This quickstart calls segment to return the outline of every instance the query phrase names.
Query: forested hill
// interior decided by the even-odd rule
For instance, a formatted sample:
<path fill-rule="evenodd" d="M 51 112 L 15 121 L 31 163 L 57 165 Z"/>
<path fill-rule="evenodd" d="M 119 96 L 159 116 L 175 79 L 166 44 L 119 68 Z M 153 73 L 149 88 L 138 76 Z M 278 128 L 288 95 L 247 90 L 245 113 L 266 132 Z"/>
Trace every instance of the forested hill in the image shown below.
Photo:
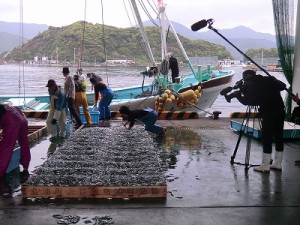
<path fill-rule="evenodd" d="M 63 27 L 50 27 L 46 30 L 27 42 L 22 48 L 16 48 L 9 54 L 7 54 L 5 60 L 9 62 L 9 60 L 32 60 L 36 56 L 42 57 L 44 56 L 50 59 L 57 59 L 61 62 L 74 62 L 74 53 L 77 55 L 80 49 L 81 41 L 83 41 L 83 47 L 82 62 L 94 63 L 95 61 L 99 63 L 104 62 L 107 54 L 107 59 L 132 59 L 139 63 L 143 63 L 148 62 L 145 50 L 141 37 L 139 29 L 135 28 L 118 28 L 111 26 L 103 26 L 100 24 L 85 23 L 82 21 Z M 192 40 L 179 36 L 180 39 L 186 51 L 189 56 L 218 56 L 219 59 L 230 58 L 230 54 L 223 46 L 200 40 Z M 161 59 L 161 49 L 159 29 L 155 27 L 145 27 L 148 36 L 151 48 L 156 59 Z M 168 37 L 168 51 L 171 51 L 181 61 L 185 61 L 173 35 L 169 32 Z"/>

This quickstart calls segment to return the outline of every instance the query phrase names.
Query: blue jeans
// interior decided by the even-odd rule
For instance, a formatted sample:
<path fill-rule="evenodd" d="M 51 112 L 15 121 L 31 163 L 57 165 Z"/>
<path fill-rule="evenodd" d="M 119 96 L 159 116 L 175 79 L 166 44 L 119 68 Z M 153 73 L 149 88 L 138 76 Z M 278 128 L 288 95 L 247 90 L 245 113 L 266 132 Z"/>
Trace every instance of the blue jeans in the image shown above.
<path fill-rule="evenodd" d="M 154 111 L 150 111 L 152 112 L 149 112 L 144 116 L 143 117 L 138 119 L 140 121 L 145 124 L 145 130 L 159 135 L 164 133 L 164 132 L 163 128 L 155 124 L 158 118 L 158 116 L 156 112 Z"/>
<path fill-rule="evenodd" d="M 99 103 L 99 107 L 98 109 L 100 113 L 99 118 L 100 120 L 109 119 L 111 118 L 110 105 L 112 101 L 114 94 L 112 90 L 108 88 L 100 92 L 101 95 L 101 99 Z"/>

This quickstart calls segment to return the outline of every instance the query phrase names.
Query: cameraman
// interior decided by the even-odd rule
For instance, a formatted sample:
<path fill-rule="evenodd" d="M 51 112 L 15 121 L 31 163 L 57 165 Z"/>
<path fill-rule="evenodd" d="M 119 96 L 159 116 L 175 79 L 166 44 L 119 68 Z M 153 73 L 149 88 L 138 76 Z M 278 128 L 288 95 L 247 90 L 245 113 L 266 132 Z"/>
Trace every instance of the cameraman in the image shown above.
<path fill-rule="evenodd" d="M 283 144 L 283 130 L 285 115 L 285 107 L 280 92 L 285 89 L 286 85 L 282 82 L 273 77 L 269 76 L 256 75 L 256 72 L 252 70 L 245 70 L 243 73 L 243 77 L 244 83 L 240 90 L 232 93 L 233 97 L 235 97 L 244 105 L 255 106 L 259 106 L 259 111 L 262 121 L 262 140 L 263 148 L 262 163 L 260 166 L 254 167 L 254 170 L 260 172 L 268 172 L 272 169 L 278 170 L 282 170 L 281 161 L 282 163 L 284 145 Z M 275 143 L 275 158 L 274 163 L 270 166 L 272 150 L 272 140 L 273 136 Z"/>

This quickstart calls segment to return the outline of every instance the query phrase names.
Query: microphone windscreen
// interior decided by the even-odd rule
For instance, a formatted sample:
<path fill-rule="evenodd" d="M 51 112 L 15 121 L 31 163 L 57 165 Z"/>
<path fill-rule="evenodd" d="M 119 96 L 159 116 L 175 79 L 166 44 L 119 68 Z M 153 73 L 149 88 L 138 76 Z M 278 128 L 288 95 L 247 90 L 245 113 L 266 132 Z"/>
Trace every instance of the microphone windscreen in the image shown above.
<path fill-rule="evenodd" d="M 192 31 L 197 31 L 207 26 L 207 20 L 203 19 L 203 20 L 197 22 L 192 25 L 191 28 Z"/>

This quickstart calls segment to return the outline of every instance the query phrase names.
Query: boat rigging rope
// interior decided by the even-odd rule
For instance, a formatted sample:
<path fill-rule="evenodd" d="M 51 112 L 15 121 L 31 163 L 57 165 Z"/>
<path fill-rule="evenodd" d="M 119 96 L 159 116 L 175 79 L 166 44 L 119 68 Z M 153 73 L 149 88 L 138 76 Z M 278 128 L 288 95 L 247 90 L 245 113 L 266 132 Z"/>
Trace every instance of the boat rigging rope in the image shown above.
<path fill-rule="evenodd" d="M 19 63 L 19 97 L 21 96 L 22 80 L 23 82 L 23 105 L 26 106 L 26 102 L 25 97 L 26 93 L 25 92 L 25 82 L 24 69 L 25 71 L 24 64 L 24 58 L 23 60 L 24 54 L 23 50 L 24 38 L 23 21 L 23 2 L 24 1 L 20 0 L 20 16 L 19 33 L 19 44 L 21 47 L 21 59 Z"/>
<path fill-rule="evenodd" d="M 141 47 L 141 49 L 143 52 L 147 57 L 150 63 L 151 60 L 149 55 L 147 54 L 146 49 L 146 43 L 140 39 L 136 40 L 138 41 Z M 129 4 L 131 11 L 132 15 L 135 15 L 132 4 L 129 3 Z M 138 24 L 137 20 L 135 16 L 133 16 L 133 18 L 135 22 L 136 26 Z M 133 26 L 131 23 L 131 28 L 133 28 Z M 151 63 L 150 66 L 153 66 Z M 124 4 L 125 6 L 125 1 Z"/>
<path fill-rule="evenodd" d="M 101 0 L 102 20 L 102 36 L 103 48 L 105 59 L 105 66 L 106 64 L 105 68 L 106 82 L 106 83 L 109 87 L 109 82 L 107 73 L 108 73 L 107 57 L 106 43 L 105 36 L 105 30 L 104 17 L 104 13 L 103 0 Z"/>
<path fill-rule="evenodd" d="M 149 5 L 155 13 L 157 16 L 158 14 L 158 7 L 154 1 L 155 0 L 152 0 L 152 4 L 148 1 L 150 0 L 147 0 L 147 1 Z"/>
<path fill-rule="evenodd" d="M 207 111 L 200 108 L 196 105 L 188 101 L 181 97 L 181 95 L 179 93 L 172 89 L 170 89 L 172 93 L 173 94 L 181 100 L 190 105 L 210 115 L 213 116 L 213 113 Z"/>
<path fill-rule="evenodd" d="M 80 46 L 80 53 L 78 63 L 77 69 L 81 68 L 81 64 L 83 52 L 83 48 L 85 35 L 86 21 L 86 16 L 87 4 L 87 0 L 85 0 L 84 13 L 84 18 L 83 25 L 82 36 Z"/>
<path fill-rule="evenodd" d="M 155 21 L 151 16 L 149 12 L 145 6 L 143 2 L 144 1 L 139 0 L 139 2 L 143 10 L 152 23 L 157 27 L 159 27 Z M 154 9 L 149 2 L 148 0 L 148 2 L 149 4 L 154 11 L 155 11 L 156 15 L 158 15 L 158 12 L 154 10 Z"/>
<path fill-rule="evenodd" d="M 145 99 L 142 100 L 142 101 L 134 107 L 134 109 L 137 109 L 142 103 L 149 99 L 150 97 L 153 97 L 154 95 L 149 95 L 149 96 L 145 97 Z M 155 85 L 155 84 L 152 84 L 152 85 Z M 154 82 L 154 81 L 153 81 Z M 153 88 L 152 88 L 153 89 Z M 153 91 L 153 90 L 152 91 Z M 130 102 L 130 101 L 129 102 Z"/>
<path fill-rule="evenodd" d="M 133 27 L 132 24 L 128 11 L 126 5 L 125 0 L 123 0 L 123 3 L 127 16 L 131 27 Z"/>

